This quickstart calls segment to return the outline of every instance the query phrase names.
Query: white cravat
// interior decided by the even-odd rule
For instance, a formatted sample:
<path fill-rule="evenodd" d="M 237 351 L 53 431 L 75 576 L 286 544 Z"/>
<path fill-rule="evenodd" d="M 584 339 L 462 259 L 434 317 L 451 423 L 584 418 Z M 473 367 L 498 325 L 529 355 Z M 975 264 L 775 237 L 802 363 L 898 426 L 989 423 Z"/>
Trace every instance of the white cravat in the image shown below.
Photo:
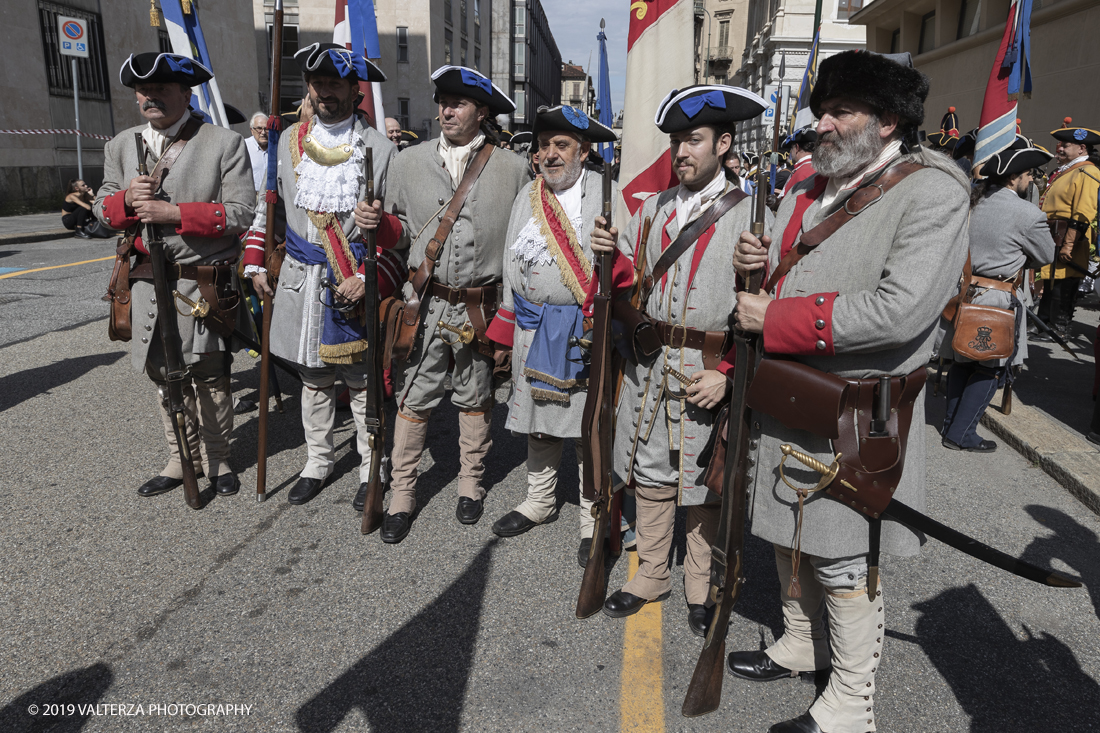
<path fill-rule="evenodd" d="M 710 206 L 724 190 L 727 182 L 723 171 L 720 166 L 713 180 L 698 192 L 689 191 L 682 183 L 678 188 L 675 201 L 677 226 L 681 231 L 688 223 L 699 217 L 704 210 Z"/>
<path fill-rule="evenodd" d="M 865 177 L 883 168 L 900 153 L 902 142 L 898 140 L 894 140 L 886 145 L 876 158 L 869 164 L 852 176 L 845 178 L 833 178 L 829 179 L 821 200 L 821 211 L 826 211 L 843 194 L 859 186 Z"/>
<path fill-rule="evenodd" d="M 470 143 L 460 146 L 453 146 L 447 141 L 445 136 L 441 134 L 439 142 L 439 152 L 456 189 L 465 171 L 472 153 L 480 148 L 485 143 L 485 137 L 483 133 L 479 132 Z"/>
<path fill-rule="evenodd" d="M 1075 165 L 1088 159 L 1088 155 L 1083 155 L 1076 158 L 1062 166 L 1057 170 L 1057 173 L 1062 173 L 1069 168 Z"/>
<path fill-rule="evenodd" d="M 148 148 L 155 158 L 159 159 L 190 117 L 190 112 L 186 111 L 183 116 L 169 127 L 163 130 L 154 128 L 150 122 L 142 132 L 142 137 Z"/>

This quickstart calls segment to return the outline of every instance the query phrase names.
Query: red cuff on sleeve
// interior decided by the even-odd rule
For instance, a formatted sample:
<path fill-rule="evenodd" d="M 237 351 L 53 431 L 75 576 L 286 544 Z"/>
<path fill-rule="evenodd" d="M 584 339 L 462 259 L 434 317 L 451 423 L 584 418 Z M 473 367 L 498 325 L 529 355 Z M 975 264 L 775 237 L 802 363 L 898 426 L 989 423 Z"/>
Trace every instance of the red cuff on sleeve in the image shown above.
<path fill-rule="evenodd" d="M 736 356 L 736 347 L 732 347 L 730 349 L 716 368 L 721 373 L 731 379 L 732 379 L 735 366 Z"/>
<path fill-rule="evenodd" d="M 389 297 L 398 290 L 408 277 L 408 270 L 401 258 L 395 253 L 377 248 L 377 282 L 380 301 Z"/>
<path fill-rule="evenodd" d="M 501 307 L 486 331 L 486 336 L 493 341 L 509 348 L 513 346 L 514 340 L 514 336 L 515 316 L 513 312 Z"/>
<path fill-rule="evenodd" d="M 376 240 L 377 246 L 383 249 L 391 249 L 396 246 L 400 238 L 402 231 L 400 219 L 396 216 L 387 212 L 383 212 L 380 224 L 377 230 L 377 235 Z"/>
<path fill-rule="evenodd" d="M 244 266 L 265 267 L 265 234 L 255 229 L 250 229 L 246 235 L 244 255 Z"/>
<path fill-rule="evenodd" d="M 632 261 L 618 250 L 612 253 L 612 290 L 613 296 L 617 296 L 633 286 L 634 272 L 634 265 Z"/>
<path fill-rule="evenodd" d="M 141 236 L 136 236 L 134 242 L 134 246 L 136 250 L 143 254 L 149 255 L 149 252 Z"/>
<path fill-rule="evenodd" d="M 176 233 L 183 236 L 193 236 L 213 238 L 225 236 L 226 219 L 224 205 L 220 203 L 208 203 L 194 202 L 177 204 L 180 210 L 181 222 L 175 228 Z"/>
<path fill-rule="evenodd" d="M 139 220 L 134 210 L 125 204 L 126 188 L 108 196 L 103 201 L 102 207 L 105 223 L 114 230 L 121 231 L 137 224 Z"/>
<path fill-rule="evenodd" d="M 834 355 L 832 324 L 833 305 L 838 293 L 820 293 L 810 296 L 778 299 L 771 302 L 766 312 L 763 332 L 764 346 L 767 352 L 775 354 L 806 355 Z"/>

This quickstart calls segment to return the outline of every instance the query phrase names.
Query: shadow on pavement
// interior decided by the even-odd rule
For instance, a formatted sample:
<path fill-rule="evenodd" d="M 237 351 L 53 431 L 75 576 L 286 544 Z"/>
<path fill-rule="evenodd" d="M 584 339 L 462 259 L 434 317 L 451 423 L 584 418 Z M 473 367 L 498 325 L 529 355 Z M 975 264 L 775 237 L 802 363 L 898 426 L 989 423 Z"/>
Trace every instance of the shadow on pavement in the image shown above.
<path fill-rule="evenodd" d="M 1069 646 L 1049 633 L 1034 634 L 1024 625 L 1024 639 L 1019 638 L 974 585 L 947 590 L 936 597 L 913 606 L 921 615 L 915 625 L 916 637 L 904 637 L 918 644 L 949 685 L 970 721 L 969 730 L 973 733 L 1032 733 L 1036 731 L 1081 730 L 1095 722 L 1096 712 L 1100 707 L 1100 685 L 1085 674 Z M 961 721 L 955 730 L 963 730 L 965 725 Z"/>
<path fill-rule="evenodd" d="M 1078 337 L 1070 343 L 1072 348 L 1084 360 L 1080 362 L 1073 360 L 1056 344 L 1030 344 L 1026 370 L 1016 381 L 1014 389 L 1025 404 L 1036 407 L 1076 432 L 1086 433 L 1091 420 L 1093 404 L 1091 399 L 1095 370 L 1091 353 L 1091 333 L 1086 341 L 1082 336 L 1083 325 L 1075 322 L 1073 334 Z M 1052 356 L 1052 349 L 1056 350 L 1066 358 Z"/>
<path fill-rule="evenodd" d="M 299 708 L 296 715 L 298 729 L 304 733 L 327 733 L 338 728 L 353 708 L 359 708 L 372 729 L 392 733 L 446 732 L 459 730 L 469 672 L 472 664 L 492 553 L 497 541 L 493 539 L 483 548 L 466 569 L 437 599 Z"/>
<path fill-rule="evenodd" d="M 0 731 L 7 733 L 74 733 L 81 730 L 93 715 L 95 706 L 112 685 L 114 674 L 110 666 L 101 662 L 90 666 L 65 673 L 40 684 L 15 699 L 0 711 Z M 53 712 L 46 706 L 61 705 L 61 713 Z M 29 708 L 37 705 L 37 713 L 31 716 Z M 72 713 L 67 712 L 69 704 L 75 707 Z M 93 709 L 84 713 L 85 707 Z"/>
<path fill-rule="evenodd" d="M 1025 509 L 1032 518 L 1055 534 L 1047 536 L 1037 536 L 1026 548 L 1021 559 L 1031 562 L 1044 568 L 1051 568 L 1053 559 L 1060 560 L 1073 569 L 1088 591 L 1098 618 L 1100 618 L 1100 542 L 1095 532 L 1060 510 L 1038 505 L 1029 505 Z"/>
<path fill-rule="evenodd" d="M 129 354 L 125 350 L 101 354 L 66 358 L 47 365 L 28 369 L 0 378 L 0 411 L 6 410 L 36 396 L 47 393 L 81 377 L 96 368 L 113 364 Z"/>

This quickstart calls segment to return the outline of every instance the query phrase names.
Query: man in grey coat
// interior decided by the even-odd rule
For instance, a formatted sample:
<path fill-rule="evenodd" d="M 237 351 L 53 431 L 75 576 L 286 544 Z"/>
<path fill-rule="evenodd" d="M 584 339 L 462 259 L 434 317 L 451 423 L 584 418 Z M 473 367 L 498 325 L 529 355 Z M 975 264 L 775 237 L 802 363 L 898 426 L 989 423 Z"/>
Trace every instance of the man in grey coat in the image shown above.
<path fill-rule="evenodd" d="M 604 613 L 617 618 L 635 614 L 646 604 L 667 598 L 671 590 L 670 556 L 677 505 L 687 507 L 684 585 L 690 630 L 701 637 L 706 631 L 711 548 L 718 522 L 718 498 L 704 483 L 705 467 L 698 464 L 714 428 L 717 408 L 728 397 L 731 362 L 728 335 L 736 296 L 731 262 L 738 235 L 752 224 L 752 200 L 724 175 L 722 161 L 732 141 L 732 123 L 760 116 L 766 106 L 762 99 L 744 89 L 720 85 L 702 85 L 672 91 L 659 106 L 655 125 L 670 138 L 670 157 L 680 185 L 648 198 L 621 233 L 601 220 L 593 235 L 593 251 L 609 251 L 616 246 L 634 262 L 645 259 L 641 308 L 653 322 L 661 343 L 658 351 L 625 363 L 622 387 L 617 399 L 613 462 L 618 479 L 635 490 L 638 570 L 631 580 L 605 600 Z M 723 201 L 733 206 L 698 234 L 664 272 L 654 277 L 655 266 L 686 229 Z"/>
<path fill-rule="evenodd" d="M 374 363 L 366 354 L 365 332 L 357 310 L 344 313 L 336 308 L 360 302 L 367 294 L 362 265 L 365 256 L 364 231 L 377 230 L 378 266 L 377 298 L 390 296 L 404 272 L 404 259 L 392 250 L 400 242 L 400 223 L 382 210 L 389 164 L 397 149 L 382 134 L 355 115 L 359 81 L 383 81 L 386 77 L 370 61 L 334 43 L 314 43 L 294 55 L 302 68 L 314 114 L 308 122 L 292 124 L 278 139 L 278 189 L 275 237 L 286 242 L 286 253 L 273 303 L 270 337 L 270 352 L 297 365 L 302 379 L 302 418 L 307 447 L 307 463 L 288 495 L 289 504 L 304 505 L 319 493 L 335 466 L 334 428 L 337 378 L 348 387 L 360 458 L 359 485 L 352 508 L 363 509 L 372 453 L 365 424 L 367 371 Z M 272 294 L 264 263 L 265 206 L 258 211 L 246 245 L 245 268 L 257 290 Z M 364 154 L 372 150 L 376 201 L 365 202 Z M 321 281 L 329 281 L 336 291 L 327 293 Z"/>
<path fill-rule="evenodd" d="M 762 267 L 773 273 L 803 235 L 846 204 L 856 190 L 899 175 L 894 166 L 910 161 L 924 166 L 907 175 L 793 265 L 770 294 L 739 294 L 736 317 L 739 328 L 761 335 L 765 358 L 783 357 L 845 379 L 873 379 L 885 374 L 900 377 L 924 368 L 931 353 L 941 311 L 956 289 L 968 247 L 969 182 L 945 156 L 921 149 L 914 135 L 923 118 L 928 79 L 907 63 L 863 51 L 849 51 L 823 61 L 810 105 L 818 119 L 818 147 L 812 158 L 817 174 L 795 188 L 780 206 L 770 239 L 742 233 L 734 265 L 743 277 Z M 874 730 L 875 673 L 881 661 L 885 618 L 882 586 L 868 588 L 869 518 L 823 493 L 810 493 L 804 503 L 780 477 L 781 445 L 788 444 L 828 465 L 835 459 L 831 441 L 807 430 L 789 429 L 773 416 L 754 409 L 751 441 L 752 534 L 774 544 L 780 580 L 785 634 L 764 652 L 733 652 L 728 659 L 731 674 L 753 681 L 778 680 L 805 671 L 832 669 L 828 685 L 805 714 L 772 726 L 772 733 L 863 733 Z M 903 471 L 894 496 L 917 511 L 925 510 L 923 388 L 915 398 Z M 894 521 L 881 522 L 881 550 L 898 556 L 918 553 L 922 537 Z M 787 476 L 795 485 L 812 490 L 818 477 L 788 464 Z M 823 617 L 828 608 L 828 637 Z"/>
<path fill-rule="evenodd" d="M 497 306 L 507 228 L 513 201 L 531 177 L 521 157 L 490 147 L 487 162 L 463 203 L 420 300 L 420 322 L 415 344 L 405 361 L 394 363 L 399 411 L 394 426 L 391 497 L 380 538 L 391 545 L 407 537 L 416 505 L 416 482 L 431 413 L 444 396 L 444 383 L 453 357 L 452 401 L 458 409 L 460 454 L 457 517 L 462 524 L 475 524 L 483 512 L 484 459 L 492 444 L 490 435 L 494 361 L 491 347 L 482 340 Z M 409 244 L 409 268 L 421 268 L 428 247 L 470 163 L 491 143 L 482 125 L 492 116 L 513 111 L 516 106 L 485 76 L 473 69 L 445 65 L 432 74 L 442 133 L 438 141 L 413 147 L 394 159 L 389 193 L 394 212 L 401 223 L 403 242 Z M 455 332 L 480 332 L 474 340 L 464 342 Z M 403 287 L 406 301 L 415 296 L 411 281 Z M 442 320 L 453 332 L 438 327 Z"/>
<path fill-rule="evenodd" d="M 188 112 L 192 86 L 208 81 L 212 73 L 196 61 L 172 54 L 144 53 L 130 56 L 119 71 L 122 84 L 133 88 L 146 125 L 127 128 L 105 146 L 104 182 L 97 194 L 93 212 L 103 224 L 118 231 L 152 224 L 163 238 L 172 276 L 169 286 L 195 302 L 201 298 L 194 273 L 213 267 L 221 281 L 234 283 L 232 269 L 240 253 L 239 234 L 246 230 L 253 215 L 255 196 L 248 153 L 242 136 L 229 130 L 205 123 Z M 188 441 L 196 475 L 205 474 L 218 495 L 236 494 L 240 485 L 229 464 L 229 439 L 233 424 L 230 382 L 231 350 L 228 341 L 191 315 L 176 317 L 180 343 L 169 347 L 180 349 L 189 377 L 184 389 Z M 160 390 L 160 411 L 171 454 L 167 467 L 137 490 L 140 496 L 155 496 L 182 485 L 182 467 L 172 421 L 167 410 L 167 376 L 164 351 L 157 326 L 158 309 L 151 276 L 141 277 L 141 265 L 148 261 L 148 250 L 140 237 L 134 242 L 139 254 L 132 276 L 132 360 L 135 371 L 147 373 Z M 151 173 L 162 156 L 192 122 L 197 128 L 165 178 L 138 174 L 139 164 L 134 134 L 141 133 L 145 166 Z M 190 268 L 184 274 L 175 265 Z"/>
<path fill-rule="evenodd" d="M 490 340 L 512 348 L 512 392 L 506 425 L 511 432 L 528 435 L 528 487 L 525 501 L 496 521 L 491 530 L 500 537 L 516 536 L 558 517 L 555 492 L 564 439 L 580 439 L 588 376 L 579 345 L 569 346 L 570 338 L 584 335 L 583 319 L 592 315 L 593 298 L 598 280 L 589 238 L 602 207 L 603 175 L 585 169 L 591 144 L 616 141 L 615 133 L 578 109 L 566 106 L 539 109 L 533 129 L 539 145 L 541 177 L 526 186 L 515 200 L 505 242 L 502 304 L 487 332 Z M 578 556 L 587 562 L 594 524 L 590 501 L 580 500 L 581 545 Z M 612 276 L 619 287 L 628 287 L 634 278 L 628 257 L 615 256 Z M 578 464 L 583 453 L 579 440 L 575 446 Z"/>

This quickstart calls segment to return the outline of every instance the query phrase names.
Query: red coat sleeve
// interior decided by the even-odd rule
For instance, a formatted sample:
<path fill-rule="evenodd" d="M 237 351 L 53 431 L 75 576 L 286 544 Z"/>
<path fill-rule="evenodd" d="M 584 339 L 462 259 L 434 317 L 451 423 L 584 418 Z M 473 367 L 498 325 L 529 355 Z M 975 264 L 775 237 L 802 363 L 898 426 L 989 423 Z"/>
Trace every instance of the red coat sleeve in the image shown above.
<path fill-rule="evenodd" d="M 193 236 L 215 238 L 225 236 L 225 214 L 224 205 L 220 203 L 191 202 L 177 204 L 180 211 L 181 221 L 175 228 L 176 233 L 183 236 Z"/>
<path fill-rule="evenodd" d="M 634 275 L 634 263 L 617 249 L 612 255 L 612 290 L 613 296 L 617 296 L 628 289 L 633 285 Z"/>
<path fill-rule="evenodd" d="M 514 313 L 503 308 L 499 308 L 492 322 L 486 330 L 486 336 L 493 341 L 509 348 L 513 346 L 514 340 L 514 335 L 515 317 Z"/>
<path fill-rule="evenodd" d="M 400 238 L 402 231 L 400 219 L 396 216 L 387 212 L 383 212 L 381 221 L 377 230 L 376 244 L 382 249 L 391 249 L 396 246 Z"/>
<path fill-rule="evenodd" d="M 810 296 L 777 299 L 771 302 L 766 312 L 763 333 L 764 347 L 767 352 L 775 354 L 804 355 L 834 355 L 832 324 L 833 305 L 838 293 L 818 293 Z"/>
<path fill-rule="evenodd" d="M 105 222 L 110 228 L 121 231 L 138 224 L 139 220 L 134 210 L 125 203 L 126 188 L 106 197 L 103 202 L 103 211 Z"/>
<path fill-rule="evenodd" d="M 265 266 L 265 234 L 255 229 L 250 229 L 246 236 L 244 255 L 244 265 L 263 267 Z"/>

